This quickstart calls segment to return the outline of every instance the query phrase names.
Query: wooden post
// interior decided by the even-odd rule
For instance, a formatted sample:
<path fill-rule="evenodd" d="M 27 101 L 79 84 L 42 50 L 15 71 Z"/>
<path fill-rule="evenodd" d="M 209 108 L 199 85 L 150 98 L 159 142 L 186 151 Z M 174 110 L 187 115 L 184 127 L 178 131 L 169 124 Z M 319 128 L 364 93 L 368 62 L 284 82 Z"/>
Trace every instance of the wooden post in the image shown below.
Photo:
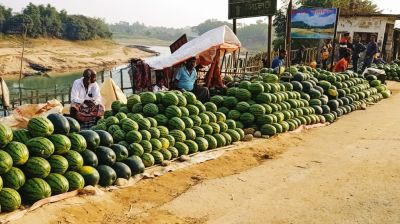
<path fill-rule="evenodd" d="M 234 73 L 235 71 L 235 76 L 237 76 L 237 72 L 239 65 L 240 56 L 241 48 L 239 48 L 236 63 L 235 61 L 235 66 Z"/>
<path fill-rule="evenodd" d="M 233 19 L 233 31 L 236 36 L 237 33 L 237 24 L 236 19 Z"/>
<path fill-rule="evenodd" d="M 331 61 L 331 66 L 330 71 L 333 71 L 334 57 L 336 45 L 337 28 L 338 22 L 340 11 L 340 10 L 338 7 L 337 9 L 336 21 L 335 24 L 334 37 L 332 42 L 333 42 L 332 46 Z"/>
<path fill-rule="evenodd" d="M 39 90 L 36 90 L 36 104 L 39 104 Z"/>
<path fill-rule="evenodd" d="M 244 64 L 244 73 L 246 73 L 247 67 L 248 54 L 248 50 L 246 53 Z"/>
<path fill-rule="evenodd" d="M 61 102 L 63 106 L 65 103 L 64 94 L 61 94 Z"/>
<path fill-rule="evenodd" d="M 34 93 L 31 89 L 31 91 L 30 104 L 33 104 Z"/>
<path fill-rule="evenodd" d="M 21 87 L 22 75 L 23 65 L 24 53 L 25 47 L 25 43 L 27 32 L 27 28 L 25 24 L 23 24 L 24 31 L 23 32 L 23 43 L 20 62 L 20 66 L 19 83 L 19 96 L 20 100 L 19 101 L 20 105 L 22 105 L 22 91 Z"/>
<path fill-rule="evenodd" d="M 69 103 L 72 103 L 71 96 L 71 92 L 72 88 L 70 85 L 69 89 L 68 100 L 69 98 Z"/>
<path fill-rule="evenodd" d="M 110 78 L 114 78 L 113 77 L 111 69 L 109 73 L 110 73 Z"/>
<path fill-rule="evenodd" d="M 123 72 L 121 68 L 120 70 L 120 76 L 121 88 L 122 92 L 124 92 L 123 79 Z"/>
<path fill-rule="evenodd" d="M 134 80 L 135 76 L 134 72 L 133 63 L 130 63 L 131 76 L 130 74 L 129 76 L 129 69 L 128 72 L 129 80 L 131 83 L 132 93 L 135 94 L 135 84 Z M 168 82 L 169 83 L 170 83 L 169 79 Z"/>
<path fill-rule="evenodd" d="M 45 96 L 45 100 L 47 103 L 48 99 L 48 93 L 46 91 Z"/>
<path fill-rule="evenodd" d="M 287 26 L 286 33 L 285 46 L 287 53 L 286 67 L 289 67 L 290 65 L 291 55 L 291 21 L 292 5 L 292 0 L 290 0 L 287 11 Z"/>
<path fill-rule="evenodd" d="M 266 63 L 266 67 L 270 68 L 271 66 L 271 54 L 272 38 L 272 15 L 269 15 L 268 18 L 268 39 L 267 54 Z"/>

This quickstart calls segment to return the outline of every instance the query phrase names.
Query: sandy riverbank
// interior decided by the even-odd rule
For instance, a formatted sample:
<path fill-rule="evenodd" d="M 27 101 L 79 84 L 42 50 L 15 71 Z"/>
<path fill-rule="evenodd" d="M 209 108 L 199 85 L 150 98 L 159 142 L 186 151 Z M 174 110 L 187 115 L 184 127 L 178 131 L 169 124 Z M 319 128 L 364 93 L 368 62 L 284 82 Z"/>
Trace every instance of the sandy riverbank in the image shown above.
<path fill-rule="evenodd" d="M 127 62 L 131 58 L 142 58 L 154 55 L 153 53 L 143 51 L 137 48 L 127 47 L 109 40 L 79 41 L 74 42 L 54 39 L 36 39 L 27 41 L 24 54 L 23 69 L 23 73 L 34 73 L 35 71 L 29 66 L 29 62 L 41 65 L 45 67 L 50 68 L 52 73 L 60 73 L 78 70 L 88 68 L 110 68 Z M 20 62 L 22 47 L 20 40 L 6 39 L 0 40 L 0 75 L 10 78 L 17 76 L 20 70 Z"/>

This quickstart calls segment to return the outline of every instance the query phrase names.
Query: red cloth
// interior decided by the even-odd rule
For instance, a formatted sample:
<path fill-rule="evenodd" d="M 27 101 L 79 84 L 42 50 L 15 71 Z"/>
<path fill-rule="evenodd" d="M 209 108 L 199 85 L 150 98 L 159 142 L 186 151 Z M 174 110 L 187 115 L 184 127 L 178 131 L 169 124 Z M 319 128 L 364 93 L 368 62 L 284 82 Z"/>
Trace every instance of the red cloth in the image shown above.
<path fill-rule="evenodd" d="M 335 69 L 335 72 L 344 72 L 346 69 L 347 71 L 348 65 L 349 62 L 344 58 L 342 58 L 341 60 L 337 62 Z"/>
<path fill-rule="evenodd" d="M 131 69 L 130 72 L 131 84 L 135 86 L 135 89 L 146 89 L 151 90 L 151 73 L 150 66 L 140 59 L 134 59 L 133 65 L 134 67 L 133 72 Z"/>
<path fill-rule="evenodd" d="M 223 85 L 223 83 L 219 65 L 220 59 L 220 52 L 218 49 L 217 52 L 212 63 L 210 68 L 206 76 L 205 80 L 206 86 L 207 88 L 214 87 L 222 87 Z"/>

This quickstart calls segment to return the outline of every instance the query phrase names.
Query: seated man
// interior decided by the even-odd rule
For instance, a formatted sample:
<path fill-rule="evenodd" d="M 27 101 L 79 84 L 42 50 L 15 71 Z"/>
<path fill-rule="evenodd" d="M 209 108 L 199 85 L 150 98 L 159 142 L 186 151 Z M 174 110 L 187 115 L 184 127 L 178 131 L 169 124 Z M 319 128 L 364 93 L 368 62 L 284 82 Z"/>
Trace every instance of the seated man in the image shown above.
<path fill-rule="evenodd" d="M 281 49 L 280 51 L 279 49 L 279 53 L 278 57 L 275 58 L 272 62 L 271 68 L 274 69 L 285 65 L 285 60 L 287 53 L 287 51 L 283 49 Z"/>
<path fill-rule="evenodd" d="M 156 77 L 156 83 L 152 88 L 152 90 L 154 93 L 159 92 L 163 92 L 168 91 L 168 89 L 165 85 L 165 79 L 163 77 L 157 76 Z"/>
<path fill-rule="evenodd" d="M 73 86 L 71 92 L 71 104 L 70 115 L 84 125 L 82 128 L 88 128 L 92 125 L 94 125 L 96 121 L 104 115 L 104 107 L 101 103 L 100 89 L 96 81 L 96 72 L 91 69 L 86 69 L 83 73 L 83 77 L 74 81 Z"/>
<path fill-rule="evenodd" d="M 197 78 L 197 73 L 195 67 L 196 58 L 192 57 L 186 61 L 185 65 L 180 68 L 177 73 L 175 77 L 175 85 L 178 89 L 186 91 L 190 91 L 194 93 L 201 102 L 206 102 L 209 98 L 209 92 L 208 88 L 204 87 L 201 87 L 197 86 L 196 82 Z"/>

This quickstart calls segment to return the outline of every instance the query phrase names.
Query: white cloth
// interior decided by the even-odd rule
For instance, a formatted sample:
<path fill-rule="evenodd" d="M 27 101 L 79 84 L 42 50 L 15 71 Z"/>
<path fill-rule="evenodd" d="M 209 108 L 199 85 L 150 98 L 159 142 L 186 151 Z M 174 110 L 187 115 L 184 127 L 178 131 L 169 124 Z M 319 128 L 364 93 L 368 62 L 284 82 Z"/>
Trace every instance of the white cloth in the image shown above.
<path fill-rule="evenodd" d="M 154 85 L 153 87 L 153 91 L 154 93 L 158 92 L 162 92 L 169 91 L 167 90 L 169 89 L 164 86 L 161 87 L 161 89 L 158 85 Z"/>
<path fill-rule="evenodd" d="M 95 102 L 95 104 L 100 104 L 102 99 L 101 98 L 100 90 L 99 86 L 96 82 L 94 83 L 90 83 L 88 87 L 88 91 L 87 92 L 83 83 L 83 76 L 82 78 L 75 80 L 71 91 L 71 100 L 73 103 L 77 103 L 81 104 L 82 103 L 86 100 L 90 100 Z"/>

